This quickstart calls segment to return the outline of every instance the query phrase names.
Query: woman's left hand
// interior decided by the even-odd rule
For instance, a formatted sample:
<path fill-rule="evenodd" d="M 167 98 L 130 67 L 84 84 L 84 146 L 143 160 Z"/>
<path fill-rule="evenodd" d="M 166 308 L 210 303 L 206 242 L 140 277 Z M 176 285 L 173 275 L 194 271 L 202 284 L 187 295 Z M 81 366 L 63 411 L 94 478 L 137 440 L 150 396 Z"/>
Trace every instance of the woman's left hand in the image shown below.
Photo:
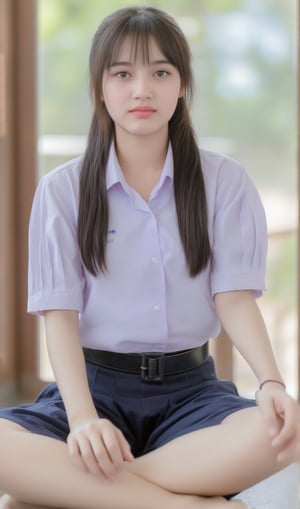
<path fill-rule="evenodd" d="M 258 405 L 264 417 L 269 433 L 272 438 L 272 446 L 276 447 L 278 451 L 277 460 L 279 462 L 290 459 L 292 460 L 296 458 L 297 451 L 296 451 L 299 440 L 300 430 L 300 410 L 297 401 L 293 398 L 281 387 L 274 383 L 270 382 L 261 389 L 257 391 L 256 398 Z"/>

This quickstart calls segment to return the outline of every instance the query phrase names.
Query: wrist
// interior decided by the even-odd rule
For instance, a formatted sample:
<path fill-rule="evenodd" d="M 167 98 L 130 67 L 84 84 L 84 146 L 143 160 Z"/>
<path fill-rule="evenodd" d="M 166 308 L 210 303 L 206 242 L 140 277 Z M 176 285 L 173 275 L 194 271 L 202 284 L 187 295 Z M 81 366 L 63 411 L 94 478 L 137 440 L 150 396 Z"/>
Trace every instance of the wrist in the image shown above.
<path fill-rule="evenodd" d="M 270 386 L 277 386 L 278 388 L 280 387 L 284 390 L 286 390 L 286 386 L 282 380 L 278 379 L 266 379 L 262 381 L 261 381 L 259 385 L 259 390 L 261 390 L 265 387 Z"/>
<path fill-rule="evenodd" d="M 87 408 L 83 409 L 83 408 L 79 410 L 71 413 L 69 413 L 68 417 L 69 425 L 71 429 L 76 427 L 82 425 L 82 423 L 96 419 L 98 419 L 98 414 L 95 408 Z"/>

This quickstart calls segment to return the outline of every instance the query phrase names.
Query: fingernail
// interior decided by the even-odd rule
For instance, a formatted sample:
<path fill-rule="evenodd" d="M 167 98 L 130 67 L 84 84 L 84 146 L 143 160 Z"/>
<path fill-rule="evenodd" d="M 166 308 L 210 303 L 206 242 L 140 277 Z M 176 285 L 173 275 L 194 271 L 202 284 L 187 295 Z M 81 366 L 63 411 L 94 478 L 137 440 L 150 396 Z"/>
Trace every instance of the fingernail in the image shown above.
<path fill-rule="evenodd" d="M 271 436 L 275 436 L 277 433 L 277 429 L 274 427 L 270 427 L 269 430 L 269 432 Z"/>

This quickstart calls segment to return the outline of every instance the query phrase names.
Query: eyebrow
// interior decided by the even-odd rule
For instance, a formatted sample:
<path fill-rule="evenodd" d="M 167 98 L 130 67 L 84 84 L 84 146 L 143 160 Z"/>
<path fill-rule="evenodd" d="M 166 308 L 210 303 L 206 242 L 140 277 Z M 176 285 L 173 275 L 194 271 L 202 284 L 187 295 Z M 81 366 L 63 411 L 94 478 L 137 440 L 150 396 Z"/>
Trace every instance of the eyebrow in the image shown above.
<path fill-rule="evenodd" d="M 132 62 L 128 61 L 117 61 L 112 63 L 110 66 L 110 67 L 123 66 L 130 66 L 134 65 Z M 161 59 L 159 60 L 155 60 L 148 63 L 151 65 L 163 65 L 161 64 L 168 65 L 172 65 L 170 61 L 165 59 Z"/>

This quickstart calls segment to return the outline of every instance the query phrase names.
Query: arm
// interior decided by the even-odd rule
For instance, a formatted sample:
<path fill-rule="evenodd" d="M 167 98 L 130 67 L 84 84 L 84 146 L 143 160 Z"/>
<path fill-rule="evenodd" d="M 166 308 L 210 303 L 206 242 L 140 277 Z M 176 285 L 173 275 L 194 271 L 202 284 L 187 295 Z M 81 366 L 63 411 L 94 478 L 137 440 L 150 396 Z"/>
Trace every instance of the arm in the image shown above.
<path fill-rule="evenodd" d="M 235 346 L 251 367 L 260 383 L 267 379 L 273 379 L 282 381 L 274 356 L 265 324 L 259 309 L 250 291 L 232 291 L 216 294 L 215 297 L 215 306 L 219 318 L 225 331 L 228 335 Z"/>
<path fill-rule="evenodd" d="M 283 381 L 275 359 L 265 324 L 257 304 L 250 291 L 233 291 L 215 294 L 215 305 L 218 316 L 224 329 L 236 347 L 252 369 L 260 383 L 268 379 Z M 278 459 L 283 459 L 294 445 L 297 438 L 298 405 L 295 400 L 288 395 L 280 384 L 274 383 L 267 383 L 257 394 L 257 401 L 262 411 L 273 440 L 274 446 L 281 446 L 281 452 Z"/>
<path fill-rule="evenodd" d="M 92 400 L 88 385 L 83 354 L 79 340 L 78 313 L 74 311 L 64 311 L 57 310 L 45 312 L 45 323 L 47 346 L 51 364 L 54 372 L 56 381 L 60 390 L 65 405 L 70 427 L 78 425 L 83 420 L 97 418 L 97 413 Z"/>
<path fill-rule="evenodd" d="M 77 465 L 97 475 L 113 476 L 122 467 L 123 461 L 132 461 L 132 457 L 129 446 L 121 432 L 107 420 L 99 418 L 93 402 L 88 383 L 84 358 L 79 338 L 78 313 L 74 311 L 53 310 L 45 312 L 45 322 L 47 345 L 50 359 L 57 383 L 63 399 L 70 427 L 70 434 L 68 438 L 68 444 L 71 457 Z"/>

